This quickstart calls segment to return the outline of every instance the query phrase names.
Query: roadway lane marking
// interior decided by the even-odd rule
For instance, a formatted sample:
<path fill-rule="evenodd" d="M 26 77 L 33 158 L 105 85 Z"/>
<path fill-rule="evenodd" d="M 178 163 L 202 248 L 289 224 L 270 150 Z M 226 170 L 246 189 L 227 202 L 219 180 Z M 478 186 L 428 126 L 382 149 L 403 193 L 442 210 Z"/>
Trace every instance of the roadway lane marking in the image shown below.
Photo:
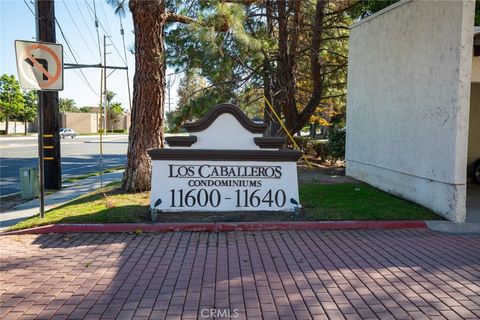
<path fill-rule="evenodd" d="M 27 147 L 37 147 L 37 144 L 9 144 L 4 146 L 0 146 L 0 150 Z M 74 141 L 66 142 L 68 141 L 63 142 L 61 139 L 61 145 L 69 145 L 87 143 L 99 143 L 99 140 L 87 141 Z M 107 139 L 102 142 L 106 142 L 116 140 L 120 140 L 124 137 L 108 137 Z M 126 144 L 129 141 L 125 141 Z"/>

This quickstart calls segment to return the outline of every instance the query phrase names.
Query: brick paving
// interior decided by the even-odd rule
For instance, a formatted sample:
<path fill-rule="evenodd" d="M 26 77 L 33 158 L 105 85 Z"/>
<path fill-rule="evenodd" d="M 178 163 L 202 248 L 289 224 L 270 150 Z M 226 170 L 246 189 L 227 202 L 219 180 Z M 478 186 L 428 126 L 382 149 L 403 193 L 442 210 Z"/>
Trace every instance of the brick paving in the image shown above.
<path fill-rule="evenodd" d="M 480 236 L 452 236 L 424 230 L 372 230 L 365 231 L 283 231 L 210 233 L 120 234 L 85 234 L 0 237 L 1 266 L 0 271 L 0 319 L 203 319 L 207 317 L 248 319 L 480 319 Z"/>

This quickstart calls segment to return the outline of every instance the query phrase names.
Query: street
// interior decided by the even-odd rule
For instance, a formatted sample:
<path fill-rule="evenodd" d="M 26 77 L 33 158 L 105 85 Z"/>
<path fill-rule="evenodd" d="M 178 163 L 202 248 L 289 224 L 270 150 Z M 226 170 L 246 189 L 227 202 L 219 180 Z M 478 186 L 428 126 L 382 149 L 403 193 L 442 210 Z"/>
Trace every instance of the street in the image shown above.
<path fill-rule="evenodd" d="M 37 137 L 16 137 L 14 138 L 0 138 L 0 195 L 7 195 L 20 191 L 19 176 L 19 169 L 23 167 L 36 167 L 38 163 Z M 61 140 L 62 166 L 62 179 L 99 171 L 100 170 L 99 141 L 99 136 L 78 136 L 73 139 L 67 138 Z M 121 166 L 125 164 L 126 158 L 128 135 L 112 135 L 104 137 L 103 151 L 104 169 Z"/>

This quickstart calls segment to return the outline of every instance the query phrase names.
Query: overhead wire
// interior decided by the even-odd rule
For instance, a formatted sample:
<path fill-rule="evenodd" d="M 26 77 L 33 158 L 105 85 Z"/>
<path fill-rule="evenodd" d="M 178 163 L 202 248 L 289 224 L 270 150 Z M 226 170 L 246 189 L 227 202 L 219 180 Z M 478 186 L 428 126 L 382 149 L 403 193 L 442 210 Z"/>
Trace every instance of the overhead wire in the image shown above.
<path fill-rule="evenodd" d="M 66 4 L 66 2 L 62 1 L 65 8 L 73 23 L 81 38 L 82 39 L 91 55 L 94 56 L 94 54 L 88 43 L 85 39 L 76 22 Z"/>
<path fill-rule="evenodd" d="M 87 6 L 97 18 L 97 20 L 99 25 L 107 36 L 111 36 L 111 33 L 106 30 L 108 29 L 106 29 L 98 18 L 96 14 L 96 12 L 86 1 Z M 114 48 L 122 62 L 126 65 L 128 65 L 127 64 L 119 50 L 113 41 L 110 40 L 110 42 Z M 95 7 L 95 3 L 94 1 L 94 5 Z"/>
<path fill-rule="evenodd" d="M 72 56 L 76 64 L 79 64 L 75 54 L 70 45 L 70 43 L 65 35 L 61 26 L 57 18 L 55 18 L 55 21 L 59 29 L 61 35 L 64 40 L 66 45 Z M 98 93 L 94 90 L 92 86 L 89 82 L 85 75 L 81 69 L 79 69 L 80 74 L 81 72 L 82 77 L 85 81 L 88 87 L 94 94 L 98 96 Z"/>
<path fill-rule="evenodd" d="M 100 9 L 101 9 L 103 16 L 105 19 L 105 24 L 108 30 L 108 33 L 111 37 L 112 33 L 111 30 L 109 26 L 109 22 L 104 8 L 104 1 L 101 1 Z"/>
<path fill-rule="evenodd" d="M 23 0 L 25 4 L 33 15 L 35 16 L 35 14 L 33 10 L 31 9 L 26 0 Z"/>
<path fill-rule="evenodd" d="M 96 30 L 98 47 L 99 51 L 99 60 L 101 64 L 102 58 L 101 47 L 100 43 L 100 39 L 98 27 L 99 27 L 99 21 L 96 12 L 95 0 L 92 0 L 92 1 L 94 9 L 93 11 L 87 1 L 85 3 L 90 10 L 92 10 L 94 17 L 94 21 Z"/>
<path fill-rule="evenodd" d="M 94 36 L 90 29 L 89 24 L 87 21 L 87 20 L 84 15 L 83 11 L 78 3 L 78 1 L 76 0 L 74 0 L 80 14 L 85 25 L 90 36 L 93 41 L 94 44 L 96 41 Z M 87 11 L 88 13 L 88 10 Z"/>
<path fill-rule="evenodd" d="M 78 64 L 78 62 L 63 31 L 63 30 L 57 19 L 55 17 L 55 22 L 58 27 L 63 38 L 65 42 L 73 57 L 74 61 Z M 87 78 L 85 76 L 82 70 L 81 69 L 79 70 L 81 74 L 80 76 L 78 73 L 79 72 L 75 72 L 79 77 L 95 95 L 99 96 L 98 95 L 93 89 Z M 35 13 L 30 7 L 26 0 L 23 0 L 25 4 L 34 17 L 35 17 Z M 63 52 L 66 58 L 68 55 L 66 51 Z M 78 70 L 73 69 L 76 71 Z"/>

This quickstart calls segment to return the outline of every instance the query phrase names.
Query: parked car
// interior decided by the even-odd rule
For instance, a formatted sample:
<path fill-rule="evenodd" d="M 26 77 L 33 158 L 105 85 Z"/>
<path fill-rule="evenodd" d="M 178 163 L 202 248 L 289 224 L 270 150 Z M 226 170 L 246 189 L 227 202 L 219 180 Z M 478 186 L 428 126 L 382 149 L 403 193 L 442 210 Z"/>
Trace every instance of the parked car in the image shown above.
<path fill-rule="evenodd" d="M 480 183 L 480 159 L 479 159 L 475 161 L 472 166 L 472 176 L 475 182 Z"/>
<path fill-rule="evenodd" d="M 59 132 L 62 139 L 68 137 L 72 138 L 72 139 L 76 137 L 76 134 L 74 130 L 69 128 L 61 128 Z"/>

